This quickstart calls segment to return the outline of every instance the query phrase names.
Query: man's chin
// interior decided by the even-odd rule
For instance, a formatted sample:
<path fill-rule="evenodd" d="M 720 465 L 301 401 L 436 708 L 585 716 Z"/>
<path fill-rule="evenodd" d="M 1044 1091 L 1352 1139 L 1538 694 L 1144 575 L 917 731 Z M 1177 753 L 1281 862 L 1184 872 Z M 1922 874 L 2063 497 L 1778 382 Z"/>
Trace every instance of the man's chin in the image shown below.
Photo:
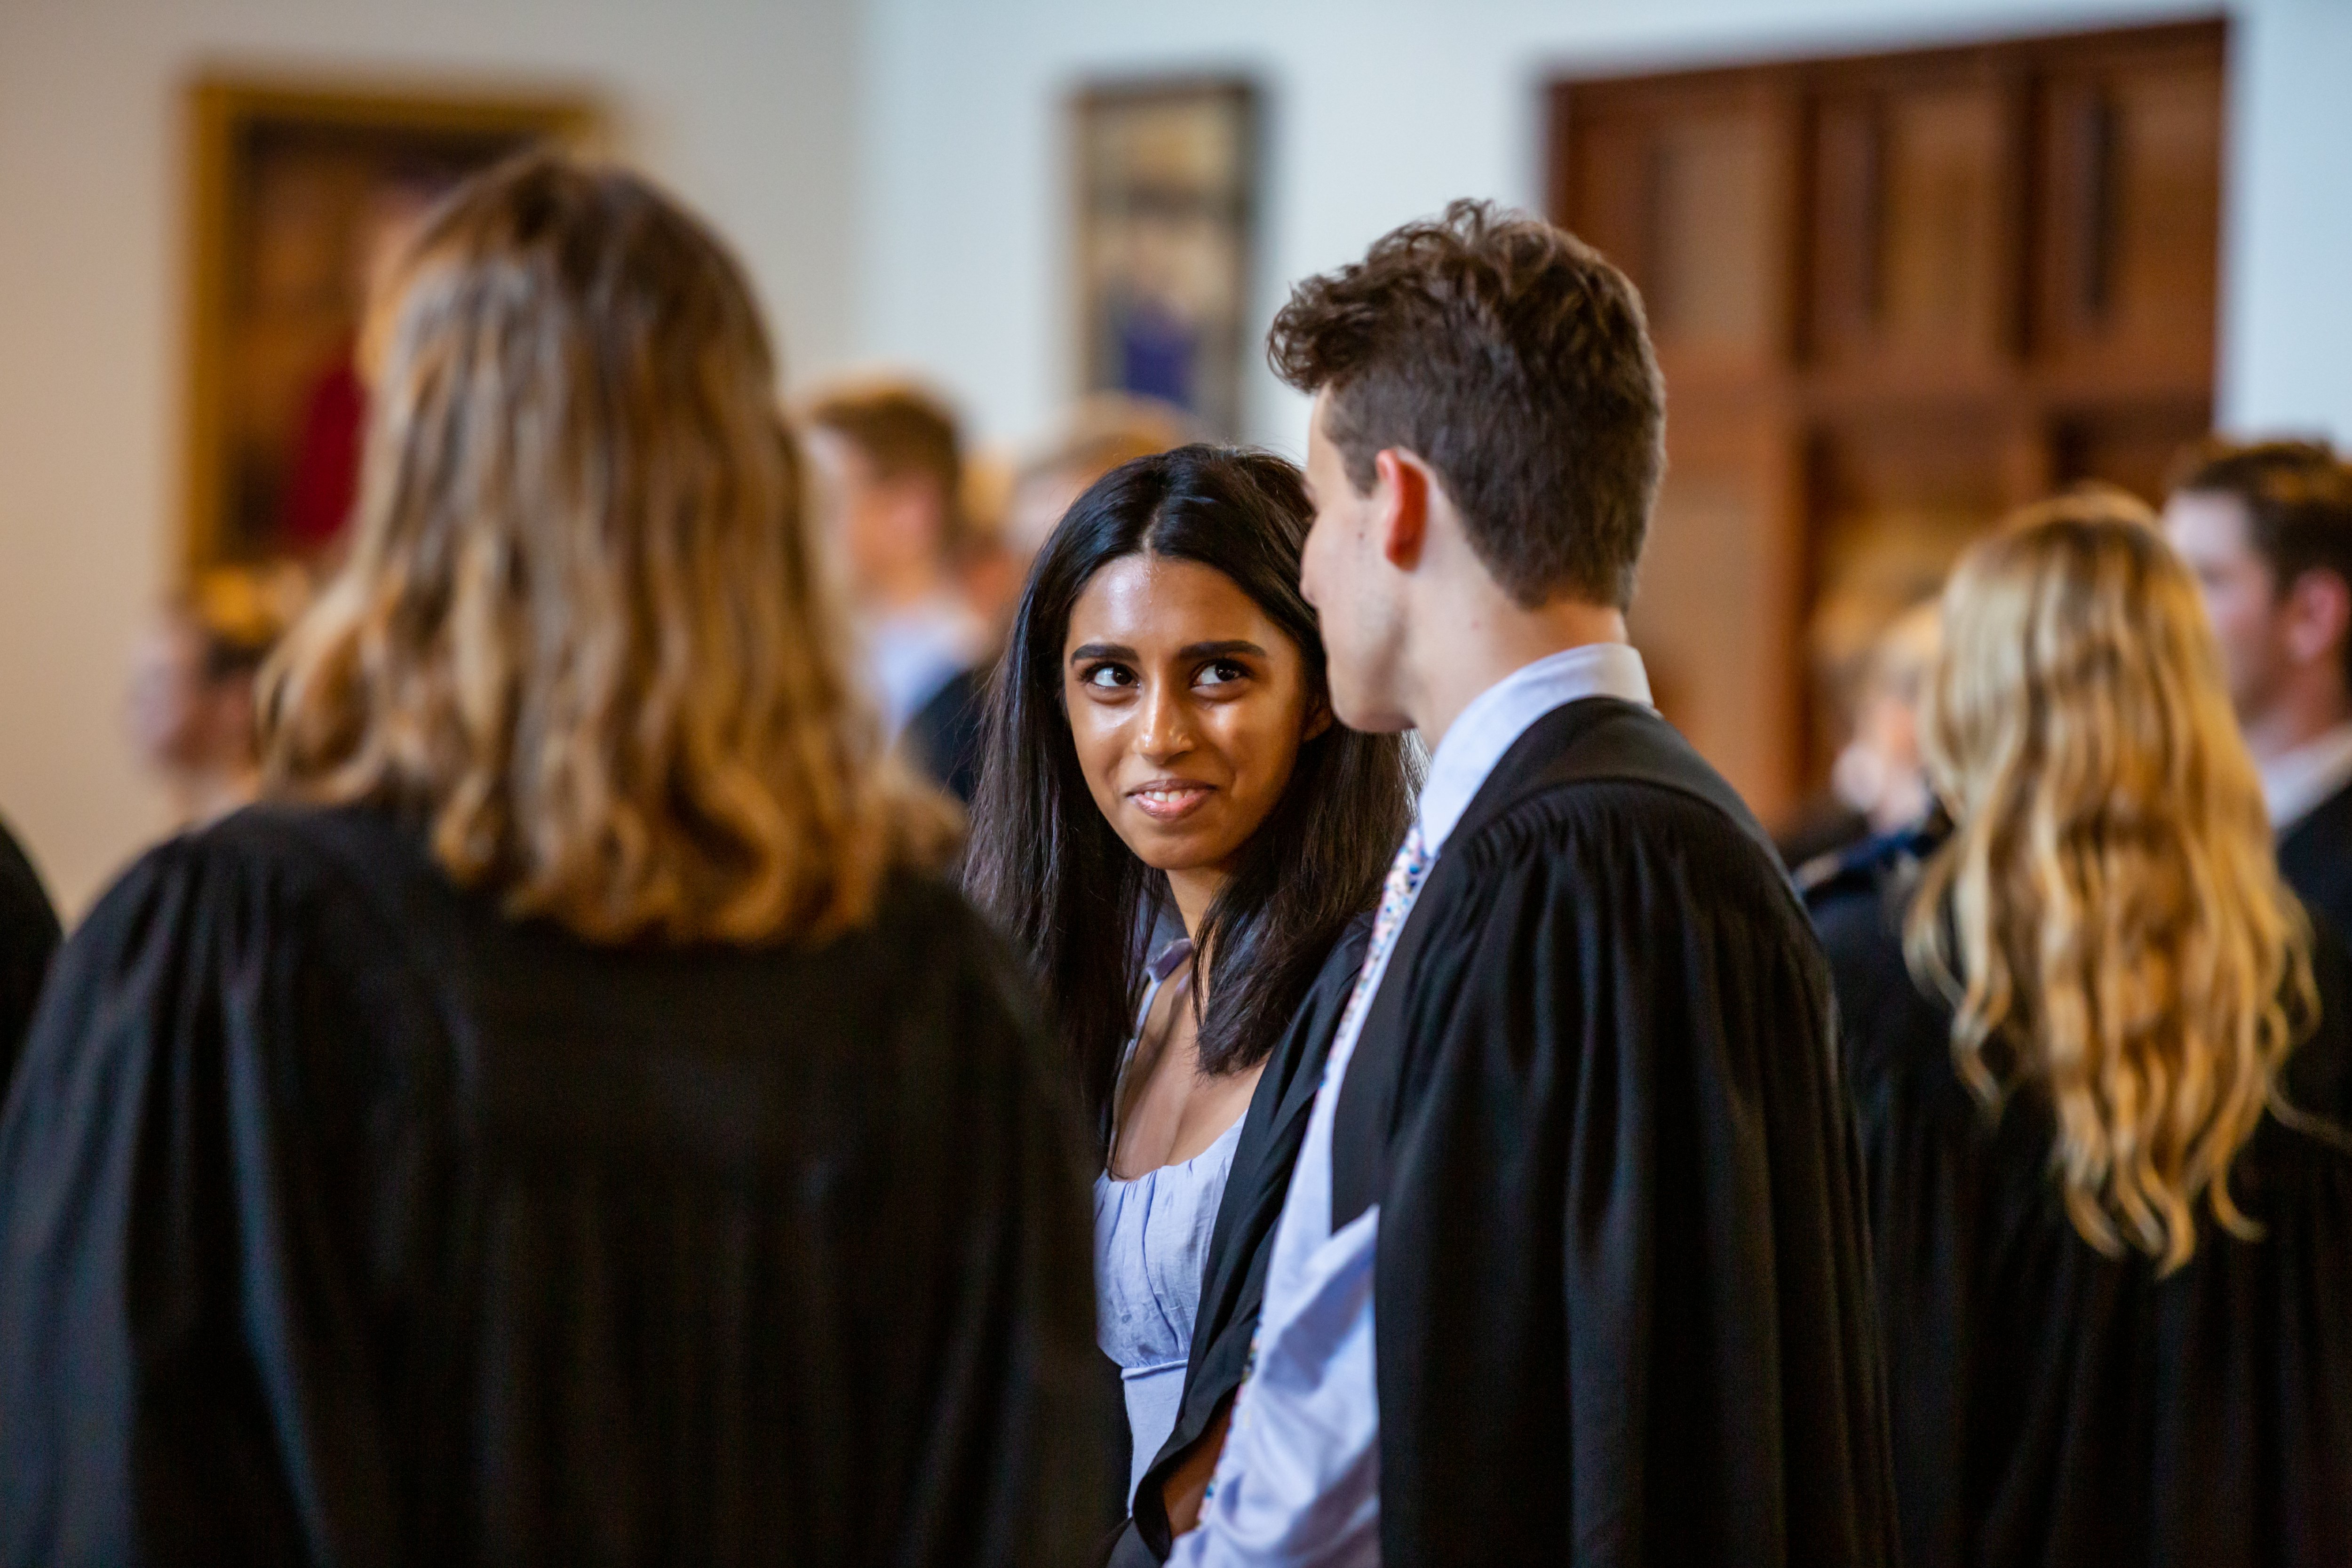
<path fill-rule="evenodd" d="M 1360 700 L 1353 700 L 1335 690 L 1333 697 L 1333 712 L 1340 723 L 1348 729 L 1367 733 L 1397 733 L 1413 729 L 1411 718 L 1387 705 Z"/>

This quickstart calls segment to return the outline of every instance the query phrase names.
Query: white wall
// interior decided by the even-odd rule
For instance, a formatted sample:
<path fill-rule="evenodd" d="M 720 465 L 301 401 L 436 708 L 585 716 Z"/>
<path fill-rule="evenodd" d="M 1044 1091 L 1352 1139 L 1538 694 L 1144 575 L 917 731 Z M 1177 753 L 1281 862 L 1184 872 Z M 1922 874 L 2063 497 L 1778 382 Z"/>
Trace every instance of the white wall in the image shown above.
<path fill-rule="evenodd" d="M 1381 231 L 1460 195 L 1489 195 L 1531 205 L 1540 197 L 1541 85 L 1555 73 L 1678 67 L 1768 55 L 1846 52 L 2210 15 L 2216 5 L 2080 0 L 2060 6 L 2021 0 L 876 0 L 869 10 L 864 156 L 869 198 L 860 278 L 863 342 L 878 354 L 932 365 L 992 434 L 1016 438 L 1039 427 L 1074 387 L 1064 96 L 1078 79 L 1199 68 L 1253 71 L 1272 98 L 1257 315 L 1268 321 L 1287 280 L 1349 259 Z M 2352 231 L 2352 7 L 2338 0 L 2234 0 L 2232 60 L 2221 398 L 2225 423 L 2352 431 L 2352 290 L 2345 282 Z M 1303 441 L 1302 405 L 1260 369 L 1249 391 L 1253 437 L 1297 452 Z"/>
<path fill-rule="evenodd" d="M 851 353 L 857 26 L 852 0 L 0 0 L 0 799 L 68 910 L 79 910 L 108 875 L 162 824 L 162 804 L 131 764 L 118 716 L 126 651 L 160 586 L 177 523 L 184 224 L 179 87 L 193 68 L 316 70 L 341 77 L 587 88 L 617 111 L 620 150 L 664 177 L 731 236 L 752 268 L 795 374 L 836 364 Z"/>

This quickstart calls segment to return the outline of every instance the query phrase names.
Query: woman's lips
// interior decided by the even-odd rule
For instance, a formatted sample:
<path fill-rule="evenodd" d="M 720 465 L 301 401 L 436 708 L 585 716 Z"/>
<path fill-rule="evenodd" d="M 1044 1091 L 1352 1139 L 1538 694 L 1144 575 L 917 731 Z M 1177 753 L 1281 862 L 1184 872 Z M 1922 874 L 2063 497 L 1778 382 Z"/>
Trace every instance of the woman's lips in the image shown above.
<path fill-rule="evenodd" d="M 1129 797 L 1138 808 L 1158 822 L 1171 823 L 1187 816 L 1202 806 L 1213 792 L 1203 784 L 1170 783 L 1148 786 L 1129 792 Z"/>

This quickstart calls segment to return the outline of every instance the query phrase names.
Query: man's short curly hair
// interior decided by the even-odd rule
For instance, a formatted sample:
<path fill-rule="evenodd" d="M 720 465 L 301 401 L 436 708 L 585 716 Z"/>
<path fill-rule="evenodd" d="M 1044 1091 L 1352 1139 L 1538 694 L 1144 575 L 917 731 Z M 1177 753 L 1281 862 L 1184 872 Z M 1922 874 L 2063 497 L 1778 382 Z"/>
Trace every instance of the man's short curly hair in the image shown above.
<path fill-rule="evenodd" d="M 1555 226 L 1482 202 L 1455 201 L 1439 221 L 1407 224 L 1378 240 L 1361 261 L 1299 283 L 1272 326 L 1268 359 L 1284 381 L 1303 392 L 1331 391 L 1325 427 L 1360 492 L 1371 489 L 1378 451 L 1405 447 L 1433 466 L 1461 516 L 1473 548 L 1500 585 L 1527 608 L 1566 596 L 1623 608 L 1630 601 L 1645 530 L 1664 468 L 1664 390 L 1636 289 L 1600 253 Z"/>

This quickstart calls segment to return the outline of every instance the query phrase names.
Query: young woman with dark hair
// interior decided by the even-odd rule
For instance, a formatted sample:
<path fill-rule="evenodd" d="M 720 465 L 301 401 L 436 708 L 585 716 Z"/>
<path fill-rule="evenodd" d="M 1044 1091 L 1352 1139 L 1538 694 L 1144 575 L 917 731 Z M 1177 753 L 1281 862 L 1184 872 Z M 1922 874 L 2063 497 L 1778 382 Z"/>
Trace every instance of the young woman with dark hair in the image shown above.
<path fill-rule="evenodd" d="M 1298 470 L 1277 457 L 1194 445 L 1129 462 L 1101 479 L 1074 504 L 1038 555 L 992 697 L 967 881 L 978 900 L 1033 956 L 1105 1163 L 1096 1196 L 1099 1338 L 1123 1373 L 1133 1446 L 1130 1483 L 1139 1519 L 1159 1511 L 1160 1485 L 1222 1415 L 1244 1363 L 1270 1238 L 1321 1061 L 1361 956 L 1365 921 L 1410 814 L 1412 773 L 1400 739 L 1349 731 L 1331 716 L 1317 616 L 1298 591 L 1300 552 L 1312 513 Z M 1172 910 L 1183 936 L 1159 940 Z"/>

